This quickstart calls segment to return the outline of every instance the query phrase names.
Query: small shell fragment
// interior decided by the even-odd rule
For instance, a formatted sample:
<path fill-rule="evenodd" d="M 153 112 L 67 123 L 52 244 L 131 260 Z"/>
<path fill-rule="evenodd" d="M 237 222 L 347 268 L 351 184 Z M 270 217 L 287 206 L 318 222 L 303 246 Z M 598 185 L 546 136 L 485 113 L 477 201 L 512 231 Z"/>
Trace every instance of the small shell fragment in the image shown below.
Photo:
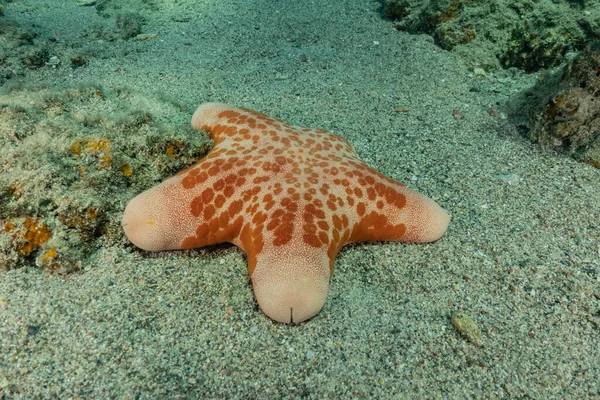
<path fill-rule="evenodd" d="M 458 311 L 454 313 L 451 318 L 452 324 L 458 332 L 459 332 L 470 341 L 470 342 L 479 347 L 482 346 L 482 338 L 480 329 L 470 316 L 463 312 Z"/>
<path fill-rule="evenodd" d="M 47 66 L 58 66 L 60 63 L 60 59 L 56 56 L 51 56 L 47 62 L 44 64 Z"/>
<path fill-rule="evenodd" d="M 157 37 L 157 34 L 143 33 L 144 34 L 138 34 L 135 39 L 140 41 L 153 39 Z"/>

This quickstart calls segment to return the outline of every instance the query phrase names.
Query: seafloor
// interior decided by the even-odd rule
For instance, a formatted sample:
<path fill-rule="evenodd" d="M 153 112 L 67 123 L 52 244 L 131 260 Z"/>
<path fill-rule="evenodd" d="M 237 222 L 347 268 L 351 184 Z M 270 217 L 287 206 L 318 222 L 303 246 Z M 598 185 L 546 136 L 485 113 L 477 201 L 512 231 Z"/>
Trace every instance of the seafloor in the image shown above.
<path fill-rule="evenodd" d="M 600 398 L 600 200 L 600 170 L 542 149 L 523 138 L 502 111 L 512 97 L 534 84 L 539 75 L 510 70 L 476 70 L 456 54 L 438 48 L 429 36 L 399 32 L 382 14 L 379 2 L 367 0 L 304 1 L 186 0 L 123 2 L 95 1 L 16 0 L 5 3 L 1 24 L 17 24 L 24 32 L 1 35 L 4 55 L 11 53 L 7 41 L 17 38 L 39 48 L 20 71 L 17 53 L 5 58 L 4 71 L 14 67 L 16 74 L 2 76 L 2 168 L 4 181 L 11 181 L 0 202 L 6 240 L 27 218 L 57 227 L 54 236 L 58 253 L 31 254 L 24 261 L 15 258 L 23 248 L 7 253 L 12 241 L 3 241 L 5 269 L 0 270 L 0 399 L 63 398 L 571 398 Z M 228 245 L 192 251 L 149 254 L 128 244 L 117 224 L 127 200 L 207 150 L 204 133 L 190 133 L 189 118 L 198 103 L 220 101 L 257 110 L 291 123 L 328 129 L 345 137 L 368 164 L 439 202 L 453 217 L 446 235 L 434 244 L 371 243 L 347 246 L 338 256 L 327 302 L 320 314 L 301 325 L 282 325 L 264 317 L 254 301 L 242 251 Z M 450 322 L 455 311 L 466 312 L 481 329 L 481 343 L 461 335 Z M 136 148 L 153 159 L 134 157 Z M 64 256 L 64 266 L 47 261 Z M 87 209 L 87 219 L 71 214 Z"/>

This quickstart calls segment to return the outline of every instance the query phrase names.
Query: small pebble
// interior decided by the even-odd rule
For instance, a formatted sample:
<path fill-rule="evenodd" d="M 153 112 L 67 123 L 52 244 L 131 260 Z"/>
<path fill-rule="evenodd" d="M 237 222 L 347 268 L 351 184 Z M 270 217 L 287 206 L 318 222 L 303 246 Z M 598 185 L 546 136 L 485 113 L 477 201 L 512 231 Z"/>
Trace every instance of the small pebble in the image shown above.
<path fill-rule="evenodd" d="M 452 324 L 458 332 L 459 332 L 465 337 L 472 343 L 479 347 L 482 346 L 482 338 L 480 329 L 470 316 L 463 312 L 456 312 L 452 315 L 451 320 Z"/>

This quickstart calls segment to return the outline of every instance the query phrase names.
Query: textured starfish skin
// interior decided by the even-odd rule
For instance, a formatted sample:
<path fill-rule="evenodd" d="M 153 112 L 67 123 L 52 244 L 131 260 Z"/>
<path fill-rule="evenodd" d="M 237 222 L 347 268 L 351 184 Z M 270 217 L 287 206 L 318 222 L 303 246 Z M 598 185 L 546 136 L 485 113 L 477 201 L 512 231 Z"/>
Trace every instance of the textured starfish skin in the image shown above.
<path fill-rule="evenodd" d="M 250 110 L 234 108 L 221 103 L 209 103 L 200 106 L 193 115 L 192 126 L 197 129 L 207 131 L 216 144 L 207 156 L 196 164 L 132 199 L 124 211 L 123 224 L 126 235 L 136 246 L 149 251 L 196 248 L 223 242 L 234 243 L 246 253 L 255 296 L 263 312 L 276 321 L 297 323 L 312 317 L 320 311 L 325 302 L 336 255 L 344 244 L 352 242 L 388 240 L 410 242 L 430 242 L 439 239 L 445 231 L 450 219 L 446 212 L 432 200 L 379 173 L 359 159 L 347 140 L 324 130 L 298 127 Z"/>

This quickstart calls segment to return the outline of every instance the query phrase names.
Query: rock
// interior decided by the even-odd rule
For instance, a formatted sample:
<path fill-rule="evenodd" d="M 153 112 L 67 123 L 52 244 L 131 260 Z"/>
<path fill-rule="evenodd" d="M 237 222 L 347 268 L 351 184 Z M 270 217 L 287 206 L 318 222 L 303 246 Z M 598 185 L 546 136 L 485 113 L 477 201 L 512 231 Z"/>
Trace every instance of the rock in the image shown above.
<path fill-rule="evenodd" d="M 544 105 L 543 109 L 536 117 L 529 135 L 530 139 L 535 142 L 539 142 L 543 147 L 566 153 L 579 160 L 600 168 L 600 40 L 591 44 L 564 69 L 561 80 L 557 88 Z"/>
<path fill-rule="evenodd" d="M 593 1 L 569 0 L 540 1 L 536 0 L 504 1 L 464 0 L 383 0 L 382 14 L 387 18 L 393 20 L 396 29 L 415 34 L 429 34 L 438 46 L 458 54 L 470 68 L 481 68 L 488 72 L 501 69 L 517 68 L 527 72 L 533 72 L 558 66 L 563 62 L 567 53 L 582 50 L 586 43 L 600 37 L 600 14 L 594 10 Z"/>

